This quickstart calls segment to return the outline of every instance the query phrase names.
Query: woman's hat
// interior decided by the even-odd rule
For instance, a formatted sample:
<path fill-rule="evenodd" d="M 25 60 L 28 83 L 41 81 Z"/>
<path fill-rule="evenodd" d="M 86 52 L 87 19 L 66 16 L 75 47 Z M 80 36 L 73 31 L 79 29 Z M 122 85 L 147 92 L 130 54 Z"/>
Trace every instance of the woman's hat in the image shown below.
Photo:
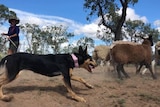
<path fill-rule="evenodd" d="M 9 19 L 8 22 L 11 23 L 11 21 L 15 20 L 17 25 L 20 21 L 17 17 L 13 17 Z"/>

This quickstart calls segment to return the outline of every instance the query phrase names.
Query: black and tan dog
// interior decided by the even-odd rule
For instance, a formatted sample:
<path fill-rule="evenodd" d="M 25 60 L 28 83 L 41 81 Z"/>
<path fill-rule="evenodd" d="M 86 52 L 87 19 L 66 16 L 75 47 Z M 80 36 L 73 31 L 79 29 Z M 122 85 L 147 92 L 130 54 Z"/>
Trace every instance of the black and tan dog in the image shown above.
<path fill-rule="evenodd" d="M 63 76 L 63 78 L 65 86 L 73 99 L 78 100 L 76 101 L 86 102 L 86 100 L 84 98 L 80 97 L 73 92 L 70 79 L 71 80 L 79 81 L 89 88 L 93 88 L 90 84 L 86 83 L 82 78 L 75 76 L 72 74 L 74 66 L 75 67 L 79 67 L 84 68 L 90 72 L 92 71 L 92 68 L 94 68 L 96 64 L 92 59 L 90 55 L 88 54 L 87 53 L 87 47 L 83 50 L 81 46 L 79 47 L 79 51 L 78 53 L 70 54 L 60 54 L 52 55 L 54 54 L 42 55 L 38 55 L 26 53 L 18 53 L 7 56 L 2 59 L 0 63 L 0 70 L 1 74 L 0 79 L 0 99 L 4 101 L 9 101 L 13 98 L 11 96 L 5 95 L 3 94 L 2 87 L 3 86 L 8 83 L 12 81 L 17 77 L 20 72 L 21 71 L 30 70 L 36 73 L 50 77 L 61 75 Z"/>

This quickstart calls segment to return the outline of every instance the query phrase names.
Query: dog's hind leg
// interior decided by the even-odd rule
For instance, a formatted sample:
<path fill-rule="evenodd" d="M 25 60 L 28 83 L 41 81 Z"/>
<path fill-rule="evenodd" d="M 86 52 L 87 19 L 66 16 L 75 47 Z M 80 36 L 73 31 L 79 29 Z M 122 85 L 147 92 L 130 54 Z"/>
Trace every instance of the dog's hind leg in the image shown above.
<path fill-rule="evenodd" d="M 7 102 L 10 101 L 12 101 L 10 100 L 14 97 L 13 96 L 5 95 L 3 93 L 3 85 L 7 84 L 8 82 L 9 84 L 9 79 L 7 77 L 6 72 L 4 73 L 0 76 L 0 99 Z"/>
<path fill-rule="evenodd" d="M 11 95 L 4 95 L 3 92 L 3 86 L 0 86 L 0 99 L 3 101 L 8 102 L 12 100 L 13 96 Z"/>
<path fill-rule="evenodd" d="M 3 92 L 3 86 L 12 81 L 18 76 L 16 75 L 20 72 L 16 72 L 16 70 L 14 70 L 12 66 L 6 68 L 7 65 L 5 63 L 4 65 L 0 67 L 0 72 L 2 72 L 0 76 L 0 99 L 7 102 L 12 100 L 13 96 L 8 95 L 4 95 Z"/>

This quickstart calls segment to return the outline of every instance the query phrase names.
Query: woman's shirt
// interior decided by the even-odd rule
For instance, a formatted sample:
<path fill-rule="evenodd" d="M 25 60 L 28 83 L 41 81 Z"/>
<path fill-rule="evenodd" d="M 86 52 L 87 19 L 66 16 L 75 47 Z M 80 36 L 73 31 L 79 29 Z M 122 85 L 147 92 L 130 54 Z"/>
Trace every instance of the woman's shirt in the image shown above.
<path fill-rule="evenodd" d="M 16 34 L 17 34 L 17 36 L 9 38 L 13 41 L 19 41 L 19 26 L 11 26 L 10 28 L 9 26 L 8 35 L 9 36 Z"/>

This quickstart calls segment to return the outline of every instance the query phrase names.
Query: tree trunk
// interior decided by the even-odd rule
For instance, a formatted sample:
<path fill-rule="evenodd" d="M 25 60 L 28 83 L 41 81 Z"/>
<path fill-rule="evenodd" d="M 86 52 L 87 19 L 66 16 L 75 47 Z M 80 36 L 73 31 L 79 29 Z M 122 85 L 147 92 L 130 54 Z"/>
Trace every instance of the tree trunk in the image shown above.
<path fill-rule="evenodd" d="M 122 37 L 121 30 L 126 18 L 126 13 L 128 5 L 127 6 L 128 2 L 125 0 L 124 4 L 123 2 L 121 2 L 122 4 L 122 8 L 123 6 L 122 10 L 122 14 L 120 20 L 119 19 L 116 29 L 117 30 L 113 33 L 115 33 L 115 41 L 118 40 L 122 40 Z"/>

